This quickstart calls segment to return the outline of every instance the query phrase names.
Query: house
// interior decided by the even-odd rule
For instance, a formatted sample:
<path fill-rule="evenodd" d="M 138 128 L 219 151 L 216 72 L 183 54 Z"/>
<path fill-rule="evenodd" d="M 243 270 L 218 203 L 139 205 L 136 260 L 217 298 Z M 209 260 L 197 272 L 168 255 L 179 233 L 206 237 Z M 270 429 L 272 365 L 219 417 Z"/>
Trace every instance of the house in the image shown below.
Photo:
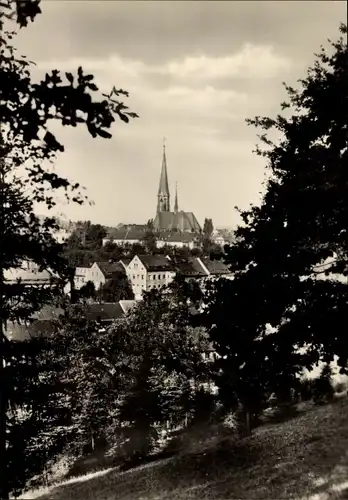
<path fill-rule="evenodd" d="M 32 337 L 45 336 L 53 333 L 56 323 L 64 314 L 63 309 L 47 304 L 40 309 L 40 310 L 33 314 L 31 322 L 27 322 L 27 324 L 21 324 L 10 322 L 7 323 L 5 329 L 5 334 L 8 339 L 14 341 L 23 341 Z"/>
<path fill-rule="evenodd" d="M 124 262 L 94 262 L 92 266 L 88 270 L 85 276 L 85 284 L 89 281 L 93 283 L 96 290 L 98 290 L 101 286 L 105 284 L 107 280 L 112 278 L 117 273 L 126 273 L 125 264 Z"/>
<path fill-rule="evenodd" d="M 78 290 L 84 286 L 87 282 L 86 277 L 89 271 L 90 267 L 76 267 L 75 271 L 74 280 L 74 285 L 76 290 Z"/>
<path fill-rule="evenodd" d="M 136 300 L 122 300 L 116 303 L 91 303 L 86 305 L 87 311 L 87 318 L 93 321 L 96 321 L 102 325 L 105 326 L 112 324 L 113 321 L 122 317 L 130 311 L 136 306 L 137 302 Z"/>
<path fill-rule="evenodd" d="M 200 260 L 204 266 L 208 271 L 210 276 L 223 276 L 228 277 L 226 276 L 231 276 L 232 274 L 230 270 L 226 264 L 220 260 L 216 259 L 210 259 L 207 257 L 201 257 Z"/>
<path fill-rule="evenodd" d="M 159 289 L 169 284 L 175 276 L 175 271 L 171 262 L 168 258 L 162 255 L 136 255 L 128 265 L 127 268 L 127 275 L 132 287 L 135 299 L 140 300 L 144 291 L 148 291 L 154 289 Z"/>
<path fill-rule="evenodd" d="M 55 277 L 51 271 L 47 270 L 39 270 L 39 266 L 35 263 L 30 261 L 23 261 L 20 267 L 4 270 L 4 277 L 5 283 L 14 284 L 20 281 L 22 284 L 30 286 L 51 286 L 53 281 Z"/>
<path fill-rule="evenodd" d="M 173 247 L 180 248 L 187 247 L 191 249 L 200 246 L 200 242 L 197 234 L 188 232 L 168 231 L 162 231 L 155 234 L 156 238 L 156 247 L 161 248 L 166 245 Z M 144 237 L 146 233 L 146 229 L 139 226 L 139 227 L 133 226 L 135 227 L 126 227 L 116 230 L 109 231 L 108 235 L 103 240 L 103 246 L 110 242 L 118 245 L 119 246 L 124 246 L 134 244 L 143 244 Z"/>
<path fill-rule="evenodd" d="M 222 261 L 218 260 L 212 260 L 207 257 L 191 257 L 183 259 L 179 259 L 175 261 L 175 268 L 177 273 L 183 276 L 188 279 L 192 279 L 212 277 L 230 276 L 232 273 L 228 268 Z"/>
<path fill-rule="evenodd" d="M 127 270 L 127 268 L 132 259 L 130 258 L 124 258 L 124 257 L 118 261 L 123 267 L 125 270 L 126 272 Z"/>
<path fill-rule="evenodd" d="M 176 259 L 175 263 L 175 267 L 176 273 L 188 279 L 205 278 L 209 274 L 207 269 L 202 263 L 201 259 L 194 257 L 187 257 L 189 258 Z"/>
<path fill-rule="evenodd" d="M 159 234 L 156 243 L 157 248 L 161 248 L 165 246 L 180 248 L 188 247 L 190 249 L 200 246 L 200 242 L 197 234 L 186 232 L 180 232 L 182 233 L 176 232 L 164 231 Z"/>
<path fill-rule="evenodd" d="M 45 305 L 37 312 L 33 314 L 32 321 L 25 324 L 20 324 L 9 322 L 6 326 L 5 334 L 8 339 L 14 341 L 23 341 L 32 337 L 45 336 L 52 334 L 55 330 L 56 322 L 65 314 L 63 309 L 49 305 Z M 87 303 L 86 306 L 87 319 L 98 322 L 103 326 L 111 324 L 114 320 L 122 317 L 130 311 L 138 303 L 134 300 L 122 300 L 116 303 Z"/>
<path fill-rule="evenodd" d="M 141 244 L 146 233 L 145 226 L 123 226 L 122 228 L 109 230 L 108 235 L 102 241 L 103 246 L 107 243 L 113 243 L 119 246 L 123 246 L 131 244 Z"/>

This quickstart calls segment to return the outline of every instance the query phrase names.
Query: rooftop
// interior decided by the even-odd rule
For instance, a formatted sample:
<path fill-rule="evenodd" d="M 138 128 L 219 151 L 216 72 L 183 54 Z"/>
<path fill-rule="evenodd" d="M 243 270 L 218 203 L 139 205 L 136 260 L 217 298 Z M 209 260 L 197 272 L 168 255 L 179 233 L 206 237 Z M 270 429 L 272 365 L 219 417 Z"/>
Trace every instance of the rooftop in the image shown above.
<path fill-rule="evenodd" d="M 183 276 L 190 277 L 204 277 L 208 275 L 201 263 L 198 257 L 190 257 L 188 258 L 176 260 L 175 265 L 176 271 Z"/>
<path fill-rule="evenodd" d="M 172 263 L 163 255 L 138 255 L 138 257 L 148 271 L 169 271 L 173 269 Z"/>
<path fill-rule="evenodd" d="M 124 273 L 125 271 L 124 266 L 119 262 L 96 262 L 96 263 L 106 278 L 111 278 L 114 274 L 119 272 Z"/>

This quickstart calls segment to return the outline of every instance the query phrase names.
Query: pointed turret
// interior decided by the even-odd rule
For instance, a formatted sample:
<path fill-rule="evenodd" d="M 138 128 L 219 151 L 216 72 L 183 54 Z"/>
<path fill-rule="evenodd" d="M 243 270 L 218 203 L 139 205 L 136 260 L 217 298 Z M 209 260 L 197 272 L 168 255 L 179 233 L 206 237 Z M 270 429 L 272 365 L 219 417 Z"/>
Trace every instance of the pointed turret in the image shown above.
<path fill-rule="evenodd" d="M 165 142 L 163 145 L 163 155 L 161 173 L 158 193 L 158 197 L 157 212 L 170 211 L 170 197 L 168 179 L 167 168 L 166 153 Z"/>
<path fill-rule="evenodd" d="M 178 199 L 177 184 L 178 184 L 176 181 L 176 187 L 175 198 L 174 213 L 178 213 L 179 209 L 178 206 Z"/>

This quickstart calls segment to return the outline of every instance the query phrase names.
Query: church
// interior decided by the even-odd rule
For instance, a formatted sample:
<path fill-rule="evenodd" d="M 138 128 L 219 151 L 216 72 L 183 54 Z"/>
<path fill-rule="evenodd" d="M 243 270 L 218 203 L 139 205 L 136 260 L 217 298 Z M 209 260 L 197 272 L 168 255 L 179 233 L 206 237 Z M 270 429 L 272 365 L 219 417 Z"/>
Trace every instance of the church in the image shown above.
<path fill-rule="evenodd" d="M 163 156 L 157 200 L 157 207 L 156 216 L 154 220 L 154 228 L 156 232 L 174 232 L 199 234 L 201 231 L 201 227 L 196 218 L 193 212 L 187 212 L 179 210 L 178 199 L 177 184 L 176 187 L 174 208 L 171 212 L 170 205 L 170 195 L 168 179 L 167 164 L 165 143 L 163 146 Z"/>

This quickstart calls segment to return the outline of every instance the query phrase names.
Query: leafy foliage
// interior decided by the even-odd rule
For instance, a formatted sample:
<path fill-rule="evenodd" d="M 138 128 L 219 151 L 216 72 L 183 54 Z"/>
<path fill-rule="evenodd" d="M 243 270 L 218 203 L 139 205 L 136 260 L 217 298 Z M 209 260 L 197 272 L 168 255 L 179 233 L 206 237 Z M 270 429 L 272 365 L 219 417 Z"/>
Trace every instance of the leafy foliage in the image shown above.
<path fill-rule="evenodd" d="M 121 300 L 130 300 L 134 299 L 134 296 L 131 285 L 128 278 L 126 274 L 120 271 L 113 273 L 113 276 L 104 283 L 100 288 L 97 293 L 98 299 L 104 302 L 117 302 Z"/>
<path fill-rule="evenodd" d="M 155 234 L 153 221 L 152 219 L 148 221 L 145 233 L 143 238 L 143 242 L 146 250 L 146 253 L 153 254 L 156 252 L 156 246 L 157 248 L 156 241 L 156 236 Z"/>
<path fill-rule="evenodd" d="M 40 468 L 34 460 L 32 469 L 28 457 L 34 458 L 29 448 L 39 429 L 44 430 L 46 417 L 34 410 L 25 422 L 21 421 L 17 414 L 9 415 L 9 409 L 13 403 L 16 373 L 22 365 L 12 351 L 4 336 L 3 328 L 7 321 L 25 322 L 61 289 L 60 277 L 64 281 L 69 273 L 61 254 L 61 247 L 55 241 L 53 232 L 58 228 L 53 217 L 42 221 L 34 214 L 34 204 L 44 204 L 50 209 L 56 205 L 56 193 L 62 189 L 67 200 L 82 204 L 86 199 L 80 184 L 71 182 L 54 171 L 52 165 L 58 152 L 64 151 L 64 147 L 50 129 L 52 120 L 66 126 L 85 125 L 91 137 L 111 138 L 110 129 L 116 117 L 125 122 L 136 116 L 119 99 L 128 96 L 127 92 L 113 88 L 109 94 L 94 98 L 98 90 L 92 75 L 85 74 L 80 66 L 75 75 L 68 73 L 62 75 L 55 69 L 40 82 L 34 82 L 31 77 L 30 68 L 32 64 L 23 56 L 18 57 L 12 41 L 16 34 L 0 29 L 0 80 L 1 101 L 0 108 L 0 328 L 1 351 L 0 364 L 1 395 L 0 393 L 0 498 L 8 498 L 10 490 L 18 492 L 23 486 L 24 482 L 38 472 Z M 7 274 L 21 267 L 24 260 L 38 265 L 38 269 L 51 269 L 57 278 L 51 286 L 44 288 L 29 286 L 20 281 L 7 281 Z M 11 19 L 15 15 L 20 26 L 26 26 L 28 20 L 40 12 L 39 1 L 17 2 L 3 0 L 0 27 L 4 28 L 4 18 Z M 37 398 L 36 388 L 40 386 L 38 381 L 29 387 L 27 397 Z M 18 473 L 18 481 L 13 474 L 16 469 L 23 469 L 23 476 Z M 59 432 L 52 441 L 60 440 Z M 20 439 L 20 444 L 15 444 L 14 439 Z M 6 462 L 12 468 L 7 471 Z M 6 361 L 6 371 L 2 366 Z M 40 435 L 44 441 L 44 431 Z M 27 361 L 24 353 L 24 366 Z"/>
<path fill-rule="evenodd" d="M 91 449 L 91 443 L 116 447 L 119 460 L 145 457 L 158 443 L 158 431 L 169 423 L 170 428 L 182 423 L 186 419 L 194 418 L 195 393 L 209 377 L 209 367 L 201 355 L 210 346 L 204 331 L 190 327 L 190 313 L 188 307 L 181 303 L 178 296 L 172 292 L 162 295 L 155 291 L 145 295 L 145 300 L 124 317 L 119 319 L 106 331 L 100 332 L 94 323 L 88 320 L 83 305 L 72 306 L 66 318 L 55 334 L 55 357 L 63 370 L 62 383 L 70 385 L 68 390 L 73 426 L 75 430 L 71 451 L 78 456 Z"/>
<path fill-rule="evenodd" d="M 330 362 L 336 354 L 343 370 L 347 367 L 347 354 L 346 336 L 339 323 L 347 313 L 347 285 L 334 279 L 320 280 L 324 273 L 345 273 L 347 258 L 347 182 L 346 175 L 348 128 L 347 112 L 348 106 L 348 54 L 346 42 L 342 38 L 331 44 L 332 53 L 322 48 L 306 78 L 299 81 L 301 86 L 298 90 L 286 85 L 289 101 L 281 105 L 283 112 L 275 118 L 259 117 L 247 122 L 262 129 L 261 140 L 265 148 L 257 147 L 256 153 L 265 158 L 270 175 L 266 183 L 266 191 L 261 204 L 241 213 L 244 224 L 236 230 L 236 243 L 227 249 L 225 258 L 234 274 L 234 281 L 221 282 L 211 286 L 204 322 L 208 326 L 217 351 L 222 357 L 218 362 L 221 373 L 217 380 L 221 397 L 227 397 L 230 405 L 242 404 L 244 408 L 256 411 L 272 392 L 285 397 L 286 388 L 294 386 L 297 374 L 304 368 L 310 368 L 320 360 Z M 269 130 L 275 131 L 279 139 L 273 142 L 268 135 Z M 346 26 L 341 26 L 341 33 L 347 35 Z"/>

